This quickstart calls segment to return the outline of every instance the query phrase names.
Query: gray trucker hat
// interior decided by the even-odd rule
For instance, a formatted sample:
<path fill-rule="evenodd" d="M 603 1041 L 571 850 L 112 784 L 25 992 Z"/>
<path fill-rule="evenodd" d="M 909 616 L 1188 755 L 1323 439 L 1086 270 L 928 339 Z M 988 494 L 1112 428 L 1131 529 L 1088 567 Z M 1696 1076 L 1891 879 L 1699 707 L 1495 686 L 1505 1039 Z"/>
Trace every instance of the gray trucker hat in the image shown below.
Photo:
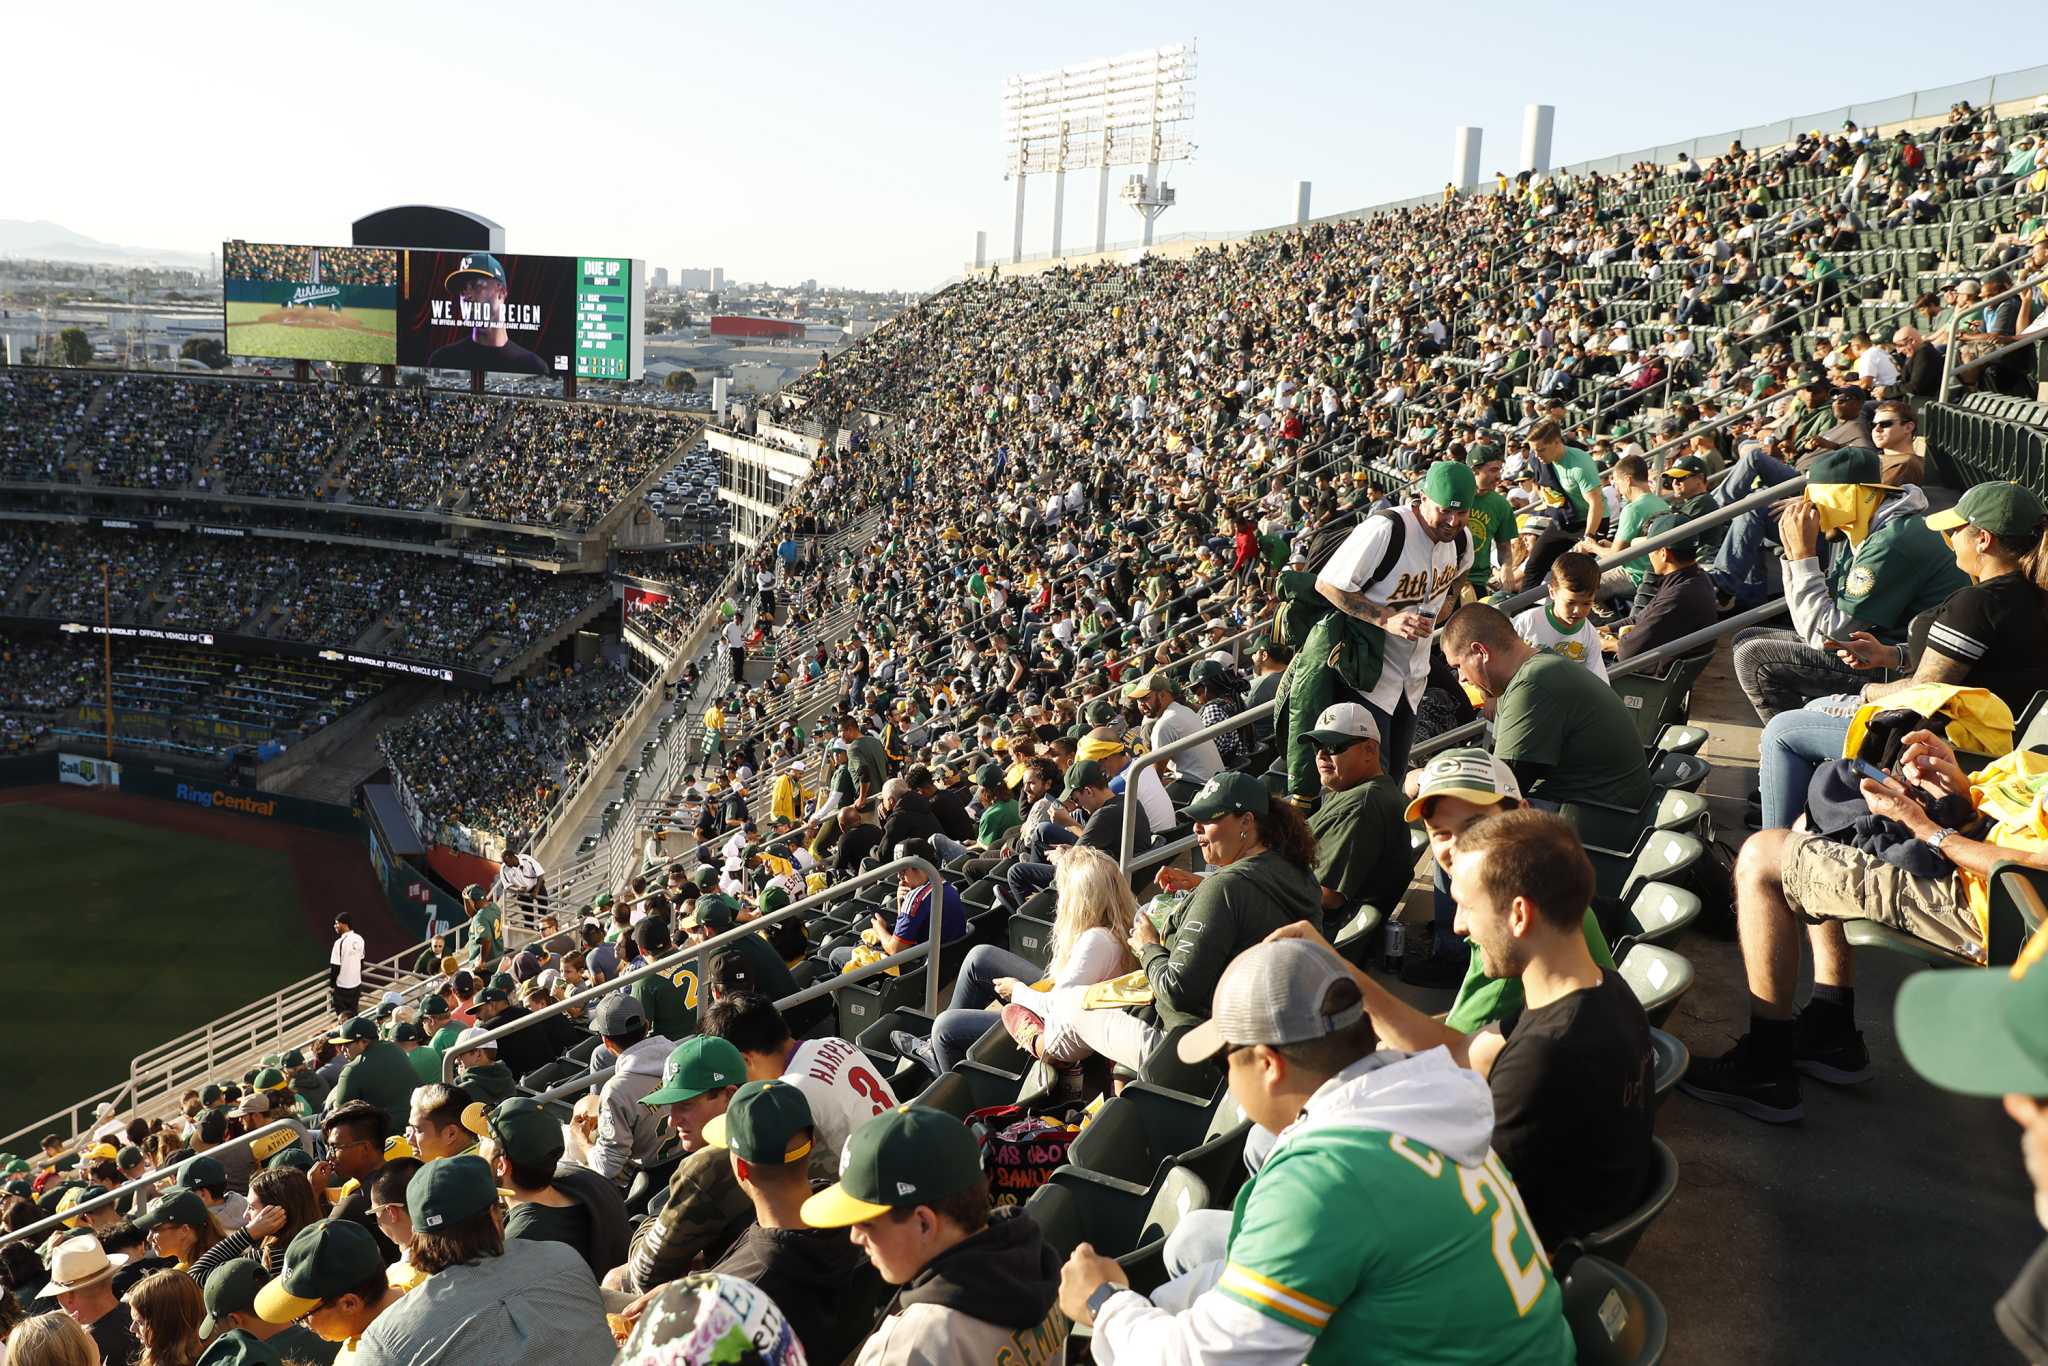
<path fill-rule="evenodd" d="M 1305 940 L 1283 940 L 1251 946 L 1229 965 L 1214 992 L 1212 1016 L 1180 1039 L 1177 1050 L 1182 1061 L 1193 1064 L 1210 1060 L 1228 1046 L 1296 1044 L 1324 1037 L 1356 1023 L 1363 1016 L 1363 1005 L 1352 990 L 1349 1005 L 1328 1009 L 1331 988 L 1351 981 L 1349 967 L 1328 950 Z"/>

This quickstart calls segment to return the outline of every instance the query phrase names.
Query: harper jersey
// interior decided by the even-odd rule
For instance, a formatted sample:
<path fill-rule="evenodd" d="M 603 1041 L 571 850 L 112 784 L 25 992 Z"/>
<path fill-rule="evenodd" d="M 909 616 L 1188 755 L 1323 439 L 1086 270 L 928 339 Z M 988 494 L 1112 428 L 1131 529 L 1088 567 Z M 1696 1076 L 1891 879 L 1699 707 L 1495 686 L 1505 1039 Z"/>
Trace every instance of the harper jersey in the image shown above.
<path fill-rule="evenodd" d="M 791 1055 L 782 1078 L 802 1091 L 813 1116 L 815 1149 L 827 1156 L 814 1163 L 814 1172 L 829 1166 L 831 1176 L 836 1179 L 844 1147 L 854 1129 L 897 1105 L 897 1098 L 863 1051 L 844 1039 L 829 1037 L 802 1041 Z"/>
<path fill-rule="evenodd" d="M 1539 603 L 1513 617 L 1514 629 L 1521 638 L 1537 648 L 1562 655 L 1586 666 L 1597 677 L 1605 681 L 1608 677 L 1597 628 L 1590 616 L 1582 620 L 1574 631 L 1565 632 L 1551 614 L 1547 603 Z"/>
<path fill-rule="evenodd" d="M 1434 618 L 1472 566 L 1472 551 L 1469 536 L 1442 543 L 1431 538 L 1412 507 L 1402 507 L 1369 517 L 1355 527 L 1317 574 L 1318 582 L 1361 595 L 1369 603 L 1399 611 L 1417 611 Z M 1387 713 L 1393 711 L 1404 694 L 1412 706 L 1419 705 L 1429 675 L 1429 641 L 1411 641 L 1387 632 L 1383 668 L 1366 698 Z M 1393 540 L 1395 518 L 1403 524 L 1402 544 L 1393 564 L 1373 582 L 1365 582 L 1385 558 Z"/>

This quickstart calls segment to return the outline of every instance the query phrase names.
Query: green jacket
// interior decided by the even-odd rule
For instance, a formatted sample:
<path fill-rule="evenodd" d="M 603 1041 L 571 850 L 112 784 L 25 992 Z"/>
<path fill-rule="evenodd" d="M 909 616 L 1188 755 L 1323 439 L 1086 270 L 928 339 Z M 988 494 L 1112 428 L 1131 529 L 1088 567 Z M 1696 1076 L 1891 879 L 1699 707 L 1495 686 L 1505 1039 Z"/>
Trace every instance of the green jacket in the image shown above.
<path fill-rule="evenodd" d="M 362 1100 L 384 1111 L 389 1118 L 394 1132 L 403 1127 L 409 1116 L 411 1092 L 419 1084 L 411 1059 L 398 1045 L 388 1040 L 380 1039 L 369 1044 L 362 1054 L 344 1066 L 326 1105 L 328 1113 L 351 1100 Z"/>

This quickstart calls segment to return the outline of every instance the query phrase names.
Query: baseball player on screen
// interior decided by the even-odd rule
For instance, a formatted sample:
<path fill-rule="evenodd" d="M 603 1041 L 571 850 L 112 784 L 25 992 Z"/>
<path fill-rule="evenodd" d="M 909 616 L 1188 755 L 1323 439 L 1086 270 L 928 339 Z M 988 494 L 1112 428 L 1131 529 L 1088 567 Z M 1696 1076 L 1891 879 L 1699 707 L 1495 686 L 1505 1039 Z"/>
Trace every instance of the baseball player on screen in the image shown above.
<path fill-rule="evenodd" d="M 549 371 L 539 356 L 511 340 L 505 322 L 505 307 L 509 291 L 505 269 L 492 253 L 478 252 L 461 255 L 458 266 L 444 279 L 444 285 L 472 316 L 486 317 L 493 322 L 470 327 L 468 337 L 437 348 L 429 358 L 429 367 L 549 375 Z"/>

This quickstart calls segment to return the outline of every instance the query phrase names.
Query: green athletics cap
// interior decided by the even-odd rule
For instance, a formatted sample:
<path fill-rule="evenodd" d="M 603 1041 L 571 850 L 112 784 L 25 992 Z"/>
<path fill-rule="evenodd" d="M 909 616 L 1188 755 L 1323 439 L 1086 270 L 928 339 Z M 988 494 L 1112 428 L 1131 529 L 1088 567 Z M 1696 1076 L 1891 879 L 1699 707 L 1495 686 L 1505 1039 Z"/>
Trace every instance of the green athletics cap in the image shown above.
<path fill-rule="evenodd" d="M 178 1185 L 194 1188 L 213 1188 L 225 1186 L 228 1180 L 225 1167 L 218 1159 L 207 1155 L 199 1155 L 191 1158 L 185 1162 L 178 1175 Z"/>
<path fill-rule="evenodd" d="M 736 1047 L 725 1039 L 708 1035 L 696 1035 L 683 1041 L 670 1052 L 659 1088 L 642 1098 L 641 1105 L 662 1106 L 686 1102 L 712 1090 L 743 1085 L 747 1081 L 744 1061 Z"/>
<path fill-rule="evenodd" d="M 804 1223 L 813 1228 L 844 1227 L 871 1220 L 892 1210 L 915 1208 L 970 1189 L 984 1178 L 979 1142 L 965 1124 L 949 1112 L 905 1103 L 860 1125 L 847 1142 L 839 1182 L 807 1199 L 800 1212 Z"/>
<path fill-rule="evenodd" d="M 275 1092 L 289 1090 L 289 1082 L 281 1070 L 274 1067 L 267 1067 L 258 1071 L 253 1080 L 254 1088 L 260 1092 Z"/>
<path fill-rule="evenodd" d="M 1847 447 L 1826 452 L 1812 463 L 1808 470 L 1808 486 L 1844 485 L 1851 484 L 1879 488 L 1895 488 L 1882 482 L 1881 456 L 1877 450 L 1867 447 Z"/>
<path fill-rule="evenodd" d="M 1468 466 L 1456 461 L 1438 461 L 1431 466 L 1423 480 L 1423 495 L 1432 503 L 1446 510 L 1470 510 L 1477 496 L 1476 476 Z"/>
<path fill-rule="evenodd" d="M 718 933 L 732 928 L 737 922 L 737 908 L 732 900 L 722 893 L 712 893 L 698 897 L 695 911 L 685 924 L 687 929 L 703 929 Z"/>
<path fill-rule="evenodd" d="M 204 1202 L 195 1190 L 180 1186 L 171 1188 L 153 1202 L 147 1210 L 132 1220 L 136 1228 L 144 1233 L 164 1225 L 177 1225 L 200 1229 L 207 1227 L 211 1217 Z"/>
<path fill-rule="evenodd" d="M 493 985 L 487 987 L 476 996 L 475 1000 L 478 1005 L 497 1003 L 509 1003 L 511 999 L 509 992 L 501 986 Z"/>
<path fill-rule="evenodd" d="M 798 1087 L 778 1079 L 749 1082 L 737 1091 L 724 1114 L 708 1121 L 703 1128 L 703 1140 L 711 1146 L 727 1148 L 747 1162 L 767 1166 L 794 1163 L 808 1157 L 812 1149 L 813 1118 L 806 1097 Z"/>
<path fill-rule="evenodd" d="M 2048 1094 L 2048 968 L 2040 964 L 2047 941 L 2038 937 L 2009 972 L 1987 970 L 1954 974 L 1914 974 L 1900 987 L 1895 1008 L 1895 1022 L 1902 1051 L 1910 1065 L 1931 1083 L 1963 1094 L 1989 1096 L 2016 1093 L 2037 1096 Z"/>
<path fill-rule="evenodd" d="M 223 1089 L 217 1084 L 209 1083 L 202 1088 L 200 1095 L 201 1105 L 210 1108 L 221 1103 L 224 1098 Z"/>
<path fill-rule="evenodd" d="M 425 1036 L 416 1024 L 402 1020 L 395 1027 L 392 1034 L 392 1041 L 401 1044 L 410 1043 L 423 1044 L 427 1041 Z"/>
<path fill-rule="evenodd" d="M 1063 799 L 1072 799 L 1082 788 L 1106 787 L 1109 781 L 1098 761 L 1094 759 L 1079 759 L 1070 766 L 1062 794 Z"/>
<path fill-rule="evenodd" d="M 1708 473 L 1706 466 L 1699 458 L 1687 455 L 1678 457 L 1667 461 L 1664 468 L 1664 473 L 1667 478 L 1679 478 L 1696 476 L 1705 477 Z"/>
<path fill-rule="evenodd" d="M 2037 536 L 2048 513 L 2040 500 L 2032 491 L 2017 483 L 1998 481 L 1975 485 L 1951 508 L 1926 518 L 1926 526 L 1933 531 L 1946 532 L 1967 524 L 1999 536 L 2032 538 Z"/>
<path fill-rule="evenodd" d="M 312 1155 L 305 1149 L 295 1143 L 271 1156 L 264 1164 L 267 1169 L 272 1169 L 289 1167 L 304 1172 L 309 1172 L 315 1164 Z"/>
<path fill-rule="evenodd" d="M 699 865 L 691 874 L 691 883 L 698 888 L 708 890 L 718 886 L 719 873 L 716 867 L 708 863 Z"/>
<path fill-rule="evenodd" d="M 268 1324 L 291 1324 L 319 1307 L 322 1302 L 358 1290 L 383 1278 L 384 1262 L 373 1236 L 365 1226 L 350 1219 L 327 1218 L 307 1226 L 294 1236 L 286 1250 L 283 1271 L 260 1289 L 254 1300 L 254 1312 Z"/>
<path fill-rule="evenodd" d="M 143 1155 L 139 1147 L 132 1145 L 125 1145 L 118 1150 L 115 1161 L 118 1167 L 124 1169 L 140 1164 L 143 1160 Z"/>
<path fill-rule="evenodd" d="M 201 1366 L 282 1366 L 283 1360 L 276 1348 L 246 1332 L 232 1331 L 216 1339 L 198 1359 Z"/>
<path fill-rule="evenodd" d="M 605 893 L 599 895 L 596 899 L 594 904 L 597 909 L 604 910 L 612 906 L 614 899 L 611 893 Z"/>
<path fill-rule="evenodd" d="M 491 1111 L 480 1102 L 472 1102 L 462 1113 L 461 1120 L 464 1127 L 481 1138 L 491 1138 L 500 1154 L 519 1167 L 552 1171 L 564 1155 L 565 1145 L 561 1124 L 540 1102 L 522 1097 L 507 1100 Z"/>
<path fill-rule="evenodd" d="M 408 1180 L 405 1204 L 415 1230 L 432 1231 L 470 1220 L 491 1208 L 498 1199 L 496 1183 L 488 1165 L 478 1156 L 468 1154 L 429 1161 Z"/>
<path fill-rule="evenodd" d="M 1164 670 L 1155 670 L 1145 674 L 1124 687 L 1122 695 L 1126 700 L 1155 693 L 1173 693 L 1173 687 L 1170 679 Z"/>
<path fill-rule="evenodd" d="M 1190 820 L 1207 821 L 1222 815 L 1250 813 L 1264 816 L 1270 809 L 1270 793 L 1264 782 L 1250 774 L 1226 771 L 1213 776 L 1188 804 L 1183 812 Z"/>
<path fill-rule="evenodd" d="M 480 884 L 472 883 L 465 886 L 462 891 L 462 896 L 467 900 L 483 900 L 487 894 L 486 888 Z"/>
<path fill-rule="evenodd" d="M 1000 763 L 992 761 L 981 766 L 975 773 L 975 781 L 979 786 L 999 790 L 1006 789 L 1005 777 L 1007 768 Z"/>
<path fill-rule="evenodd" d="M 296 1071 L 302 1069 L 305 1064 L 305 1057 L 301 1050 L 295 1048 L 283 1054 L 280 1060 L 280 1064 L 286 1071 Z"/>
<path fill-rule="evenodd" d="M 1405 810 L 1404 820 L 1411 822 L 1419 820 L 1429 801 L 1439 796 L 1453 796 L 1479 805 L 1492 805 L 1511 798 L 1519 802 L 1522 796 L 1518 782 L 1509 767 L 1483 747 L 1468 747 L 1444 751 L 1432 757 L 1421 771 L 1421 781 L 1416 795 Z"/>
<path fill-rule="evenodd" d="M 255 1313 L 256 1297 L 269 1279 L 268 1274 L 258 1262 L 248 1257 L 238 1257 L 220 1264 L 205 1280 L 203 1295 L 206 1315 L 200 1326 L 201 1336 L 211 1338 L 226 1328 L 223 1319 L 233 1313 Z"/>
<path fill-rule="evenodd" d="M 375 1042 L 379 1037 L 375 1023 L 365 1018 L 359 1017 L 347 1022 L 329 1041 L 336 1044 L 344 1044 L 352 1042 Z"/>
<path fill-rule="evenodd" d="M 1643 536 L 1652 537 L 1682 529 L 1690 520 L 1687 516 L 1677 513 L 1668 513 L 1657 516 L 1643 526 Z M 1682 561 L 1692 561 L 1698 558 L 1698 540 L 1696 535 L 1686 535 L 1668 543 L 1662 548 Z"/>

